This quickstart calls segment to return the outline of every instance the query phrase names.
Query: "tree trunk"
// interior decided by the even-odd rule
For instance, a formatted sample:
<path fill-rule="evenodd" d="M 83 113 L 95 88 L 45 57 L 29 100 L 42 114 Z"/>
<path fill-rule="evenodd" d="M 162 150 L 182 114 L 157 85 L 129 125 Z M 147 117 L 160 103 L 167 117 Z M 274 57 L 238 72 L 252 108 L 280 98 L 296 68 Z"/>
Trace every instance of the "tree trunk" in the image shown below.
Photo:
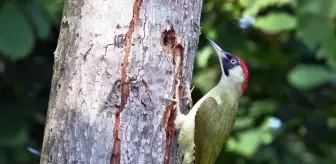
<path fill-rule="evenodd" d="M 194 57 L 200 33 L 200 17 L 202 2 L 198 0 L 187 1 L 163 0 L 156 1 L 142 0 L 126 0 L 122 1 L 110 0 L 65 0 L 61 29 L 57 48 L 55 52 L 55 63 L 41 158 L 41 164 L 50 163 L 60 164 L 67 163 L 90 163 L 94 164 L 125 163 L 166 163 L 179 163 L 180 156 L 176 148 L 176 139 L 174 125 L 175 113 L 174 102 L 165 100 L 164 97 L 174 98 L 176 78 L 181 80 L 179 97 L 186 94 L 183 88 L 186 82 L 191 82 Z M 185 100 L 181 107 L 186 107 Z"/>

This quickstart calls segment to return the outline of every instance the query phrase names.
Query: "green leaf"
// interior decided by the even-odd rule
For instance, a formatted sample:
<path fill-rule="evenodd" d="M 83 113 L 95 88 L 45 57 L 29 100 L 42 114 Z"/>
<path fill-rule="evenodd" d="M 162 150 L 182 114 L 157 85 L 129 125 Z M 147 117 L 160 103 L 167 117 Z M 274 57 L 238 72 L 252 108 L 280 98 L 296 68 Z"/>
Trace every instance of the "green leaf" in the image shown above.
<path fill-rule="evenodd" d="M 247 8 L 246 9 L 243 14 L 245 16 L 254 16 L 261 10 L 268 7 L 273 6 L 291 5 L 294 6 L 294 2 L 291 0 L 239 0 L 240 3 L 243 7 Z"/>
<path fill-rule="evenodd" d="M 261 148 L 253 158 L 255 160 L 259 162 L 270 162 L 274 159 L 276 158 L 276 153 L 273 148 L 269 147 L 264 147 L 266 148 Z"/>
<path fill-rule="evenodd" d="M 6 152 L 4 149 L 0 149 L 0 163 L 4 163 L 2 164 L 7 163 L 8 163 L 6 157 L 7 159 Z"/>
<path fill-rule="evenodd" d="M 2 8 L 6 0 L 0 0 L 0 10 Z"/>
<path fill-rule="evenodd" d="M 305 14 L 310 14 L 323 15 L 327 17 L 336 12 L 334 10 L 335 8 L 335 0 L 322 0 L 324 1 L 318 0 L 308 0 L 310 1 L 305 0 L 301 0 L 297 8 L 298 10 L 298 15 Z"/>
<path fill-rule="evenodd" d="M 262 136 L 262 132 L 258 129 L 250 129 L 252 130 L 245 131 L 239 134 L 239 135 L 238 139 L 230 138 L 229 139 L 227 145 L 228 150 L 234 152 L 236 152 L 246 157 L 252 157 L 253 154 L 256 153 L 257 149 L 258 149 L 262 142 L 261 138 Z"/>
<path fill-rule="evenodd" d="M 213 48 L 209 46 L 208 46 L 204 48 L 203 49 L 198 51 L 196 57 L 197 55 L 196 60 L 196 66 L 201 67 L 199 68 L 203 68 L 206 67 L 211 56 L 213 52 L 213 50 L 212 52 Z"/>
<path fill-rule="evenodd" d="M 327 83 L 331 80 L 332 75 L 325 67 L 316 65 L 299 65 L 291 70 L 288 75 L 288 80 L 291 85 L 299 89 L 306 90 L 314 88 Z"/>
<path fill-rule="evenodd" d="M 324 38 L 321 46 L 317 52 L 317 57 L 324 58 L 327 60 L 327 64 L 335 70 L 336 70 L 336 55 L 335 57 L 336 51 L 336 45 L 335 47 L 336 42 L 336 38 L 332 35 L 329 35 Z"/>
<path fill-rule="evenodd" d="M 332 1 L 331 8 L 331 14 L 330 12 L 331 16 L 331 17 L 335 17 L 336 15 L 336 1 Z"/>
<path fill-rule="evenodd" d="M 23 146 L 27 141 L 28 137 L 28 133 L 26 129 L 22 128 L 18 130 L 18 131 L 15 135 L 11 136 L 7 135 L 3 136 L 0 136 L 0 147 L 4 147 L 4 146 L 8 147 L 12 147 Z"/>
<path fill-rule="evenodd" d="M 26 3 L 25 7 L 29 16 L 29 17 L 33 23 L 35 28 L 36 28 L 37 34 L 40 39 L 45 38 L 49 35 L 50 31 L 50 24 L 48 20 L 45 17 L 43 10 L 40 5 L 35 1 L 33 1 L 29 3 Z"/>
<path fill-rule="evenodd" d="M 271 34 L 275 34 L 284 31 L 292 30 L 296 28 L 297 24 L 296 18 L 293 16 L 283 13 L 272 13 L 262 17 L 257 17 L 256 22 L 254 25 L 254 27 L 258 28 L 265 32 L 266 33 Z"/>
<path fill-rule="evenodd" d="M 251 127 L 252 124 L 254 120 L 250 117 L 237 117 L 237 121 L 236 119 L 234 126 L 234 129 L 241 129 Z"/>
<path fill-rule="evenodd" d="M 332 0 L 326 0 L 322 1 L 316 0 L 309 1 L 302 1 L 299 6 L 297 11 L 298 19 L 298 23 L 297 34 L 298 38 L 302 39 L 305 44 L 313 51 L 317 51 L 317 57 L 326 59 L 329 66 L 335 70 L 336 70 L 336 58 L 334 54 L 336 54 L 336 46 L 333 46 L 336 44 L 335 31 L 336 28 L 332 18 L 335 18 L 336 1 Z"/>
<path fill-rule="evenodd" d="M 213 67 L 202 70 L 202 71 L 195 74 L 193 79 L 193 83 L 194 83 L 196 87 L 200 89 L 202 93 L 206 93 L 208 91 L 213 87 L 216 85 L 216 81 L 218 77 L 220 74 L 220 68 L 218 67 Z"/>
<path fill-rule="evenodd" d="M 0 23 L 1 21 L 0 30 L 0 51 L 2 51 L 10 57 L 13 60 L 21 59 L 28 54 L 32 49 L 34 45 L 35 38 L 34 37 L 33 32 L 29 23 L 21 11 L 16 7 L 12 4 L 7 1 L 4 5 L 0 10 Z"/>
<path fill-rule="evenodd" d="M 270 115 L 276 110 L 276 101 L 272 100 L 260 100 L 258 101 L 254 101 L 250 109 L 250 115 L 253 117 L 257 117 L 265 114 Z"/>
<path fill-rule="evenodd" d="M 58 23 L 59 24 L 61 20 L 61 17 L 63 9 L 64 4 L 64 0 L 39 0 L 42 4 L 43 2 L 44 7 L 47 11 L 50 18 L 54 23 Z"/>
<path fill-rule="evenodd" d="M 335 128 L 336 126 L 336 117 L 330 117 L 330 119 L 329 117 L 327 121 L 328 127 L 333 128 Z"/>
<path fill-rule="evenodd" d="M 333 36 L 332 24 L 328 20 L 327 18 L 319 15 L 309 14 L 299 15 L 298 26 L 298 34 L 297 32 L 298 37 L 302 39 L 308 46 L 310 49 L 314 50 L 320 45 L 324 43 L 325 38 L 329 36 Z"/>

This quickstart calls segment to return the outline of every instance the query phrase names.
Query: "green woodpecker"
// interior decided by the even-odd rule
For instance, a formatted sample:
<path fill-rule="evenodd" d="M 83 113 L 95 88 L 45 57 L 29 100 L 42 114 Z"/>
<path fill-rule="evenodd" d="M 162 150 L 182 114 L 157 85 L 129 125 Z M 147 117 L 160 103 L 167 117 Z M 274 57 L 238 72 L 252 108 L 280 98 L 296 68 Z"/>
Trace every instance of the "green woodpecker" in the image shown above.
<path fill-rule="evenodd" d="M 244 61 L 240 58 L 232 55 L 224 51 L 215 43 L 212 40 L 208 39 L 210 43 L 217 53 L 219 58 L 222 73 L 221 78 L 217 85 L 213 88 L 192 107 L 188 114 L 185 115 L 180 112 L 179 103 L 177 106 L 177 114 L 175 122 L 176 129 L 180 130 L 178 138 L 179 145 L 182 152 L 182 164 L 188 164 L 192 163 L 201 164 L 213 164 L 218 156 L 222 148 L 229 137 L 235 122 L 239 99 L 247 86 L 248 76 L 248 68 Z"/>

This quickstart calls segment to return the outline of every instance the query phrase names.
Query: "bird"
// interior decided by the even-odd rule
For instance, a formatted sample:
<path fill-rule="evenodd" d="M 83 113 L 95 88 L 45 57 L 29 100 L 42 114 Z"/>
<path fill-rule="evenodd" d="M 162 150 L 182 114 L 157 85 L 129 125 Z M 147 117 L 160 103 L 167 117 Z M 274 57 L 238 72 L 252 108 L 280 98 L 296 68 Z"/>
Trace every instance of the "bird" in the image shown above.
<path fill-rule="evenodd" d="M 218 83 L 198 101 L 194 104 L 187 114 L 183 114 L 180 109 L 179 105 L 177 105 L 175 124 L 175 129 L 179 131 L 178 138 L 178 144 L 182 154 L 182 164 L 213 164 L 216 160 L 229 137 L 234 125 L 238 108 L 239 101 L 244 92 L 247 87 L 249 75 L 248 66 L 241 58 L 224 51 L 213 41 L 211 39 L 207 38 L 210 44 L 215 50 L 218 57 L 221 69 L 221 77 Z"/>

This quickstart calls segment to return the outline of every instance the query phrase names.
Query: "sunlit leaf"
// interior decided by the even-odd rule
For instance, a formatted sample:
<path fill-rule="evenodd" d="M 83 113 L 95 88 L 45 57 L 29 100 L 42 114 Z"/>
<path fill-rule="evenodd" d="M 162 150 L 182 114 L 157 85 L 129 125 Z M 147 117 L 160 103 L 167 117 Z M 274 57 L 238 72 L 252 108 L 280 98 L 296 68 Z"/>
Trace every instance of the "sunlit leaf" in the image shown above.
<path fill-rule="evenodd" d="M 247 128 L 251 126 L 254 120 L 252 119 L 254 118 L 248 117 L 238 117 L 235 122 L 234 128 L 237 129 Z"/>
<path fill-rule="evenodd" d="M 250 130 L 240 133 L 238 139 L 232 138 L 229 139 L 227 145 L 228 150 L 234 152 L 236 152 L 244 156 L 249 157 L 250 157 L 255 153 L 262 142 L 261 135 L 262 137 L 262 132 L 258 129 L 250 129 Z"/>
<path fill-rule="evenodd" d="M 325 67 L 316 65 L 299 65 L 291 70 L 288 75 L 288 80 L 290 84 L 299 89 L 301 89 L 305 90 L 314 88 L 327 83 L 329 82 L 332 75 Z"/>
<path fill-rule="evenodd" d="M 331 6 L 331 14 L 330 12 L 331 16 L 331 17 L 335 17 L 336 15 L 336 1 L 333 0 Z"/>
<path fill-rule="evenodd" d="M 217 81 L 219 74 L 220 76 L 220 68 L 216 67 L 212 67 L 214 68 L 208 68 L 197 73 L 193 78 L 193 82 L 197 88 L 198 88 L 203 92 L 201 93 L 205 93 L 208 91 L 216 85 L 216 79 Z"/>
<path fill-rule="evenodd" d="M 335 128 L 336 126 L 336 117 L 331 117 L 329 118 L 328 119 L 328 126 L 331 128 Z"/>
<path fill-rule="evenodd" d="M 213 52 L 213 48 L 209 46 L 208 46 L 204 48 L 197 53 L 196 60 L 196 66 L 201 67 L 199 68 L 203 68 L 207 66 L 209 58 L 210 58 Z"/>
<path fill-rule="evenodd" d="M 255 27 L 260 29 L 264 32 L 270 34 L 274 34 L 283 31 L 293 30 L 297 25 L 296 18 L 293 16 L 283 13 L 272 13 L 262 17 L 257 17 L 256 22 L 254 25 Z"/>
<path fill-rule="evenodd" d="M 245 16 L 249 15 L 250 16 L 254 16 L 261 10 L 267 7 L 273 6 L 277 6 L 288 5 L 294 5 L 294 2 L 291 0 L 239 0 L 240 4 L 245 7 L 246 7 L 246 9 L 243 14 Z"/>

